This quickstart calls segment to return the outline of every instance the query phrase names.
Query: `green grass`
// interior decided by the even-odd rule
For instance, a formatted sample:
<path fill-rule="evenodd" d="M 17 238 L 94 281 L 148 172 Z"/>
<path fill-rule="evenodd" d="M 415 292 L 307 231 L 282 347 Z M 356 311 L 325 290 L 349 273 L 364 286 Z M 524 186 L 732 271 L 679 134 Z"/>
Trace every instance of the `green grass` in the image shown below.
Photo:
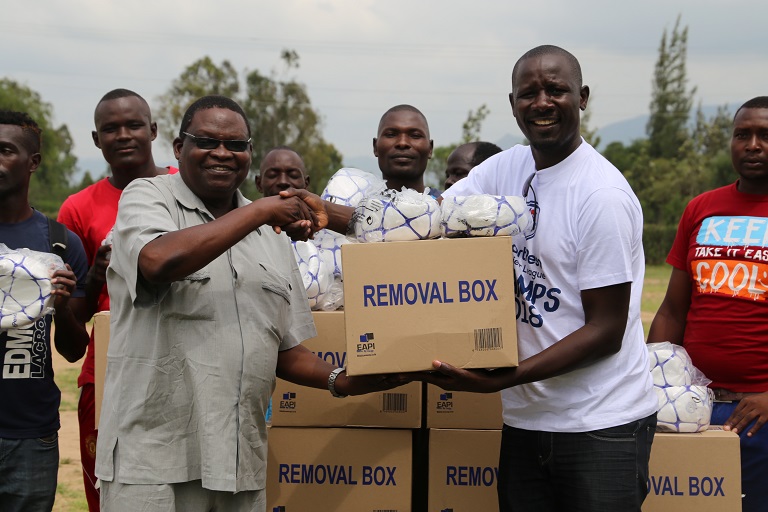
<path fill-rule="evenodd" d="M 665 295 L 671 271 L 671 266 L 666 265 L 650 265 L 646 266 L 646 270 L 642 297 L 641 306 L 641 311 L 644 329 L 646 336 L 647 336 L 650 324 Z"/>
<path fill-rule="evenodd" d="M 76 488 L 72 488 L 68 485 L 64 483 L 59 483 L 57 487 L 56 500 L 53 511 L 58 512 L 88 512 L 88 506 L 86 498 L 82 488 L 82 484 Z"/>
<path fill-rule="evenodd" d="M 648 265 L 646 269 L 641 308 L 644 329 L 647 336 L 650 324 L 664 297 L 672 267 L 668 265 L 660 265 L 656 266 Z M 74 484 L 68 484 L 60 482 L 57 488 L 56 504 L 54 508 L 54 512 L 87 512 L 88 508 L 81 482 Z M 61 411 L 76 410 L 79 393 L 77 386 L 77 380 L 80 370 L 79 366 L 62 370 L 56 372 L 56 381 L 62 392 Z M 64 466 L 75 463 L 70 458 L 63 458 L 59 466 Z"/>
<path fill-rule="evenodd" d="M 55 380 L 62 393 L 60 411 L 76 411 L 78 406 L 79 394 L 79 390 L 77 385 L 77 381 L 80 371 L 80 367 L 73 367 L 59 370 L 55 373 Z"/>

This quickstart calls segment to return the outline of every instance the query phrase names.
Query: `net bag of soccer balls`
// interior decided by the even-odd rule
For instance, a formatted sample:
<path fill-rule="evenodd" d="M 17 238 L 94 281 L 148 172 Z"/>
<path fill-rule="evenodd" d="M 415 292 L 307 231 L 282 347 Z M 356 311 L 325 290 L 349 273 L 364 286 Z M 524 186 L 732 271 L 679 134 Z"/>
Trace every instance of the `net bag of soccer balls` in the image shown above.
<path fill-rule="evenodd" d="M 364 197 L 357 207 L 353 216 L 355 237 L 359 242 L 382 242 L 424 240 L 440 237 L 440 206 L 435 198 L 425 192 L 421 193 L 404 187 L 401 191 L 387 190 L 378 195 Z"/>
<path fill-rule="evenodd" d="M 51 284 L 52 274 L 57 270 L 62 270 L 66 268 L 61 258 L 57 255 L 24 249 L 12 250 L 0 242 L 0 329 L 7 330 L 27 327 L 46 315 L 54 312 L 53 307 L 54 297 L 51 293 L 55 285 Z"/>
<path fill-rule="evenodd" d="M 442 236 L 447 238 L 485 236 L 514 236 L 524 233 L 532 227 L 533 221 L 530 211 L 524 198 L 520 196 L 498 196 L 483 194 L 466 196 L 445 197 L 441 204 L 441 218 L 440 222 Z"/>
<path fill-rule="evenodd" d="M 320 249 L 310 241 L 293 241 L 294 255 L 303 281 L 310 307 L 315 310 L 321 305 L 324 298 L 330 289 L 334 281 L 333 269 L 320 255 Z"/>
<path fill-rule="evenodd" d="M 330 311 L 337 310 L 343 306 L 343 296 L 341 252 L 341 245 L 356 242 L 345 235 L 324 229 L 316 233 L 311 241 L 294 244 L 294 253 L 307 293 L 311 310 Z M 321 195 L 323 200 L 355 208 L 367 194 L 378 194 L 387 189 L 384 180 L 370 173 L 354 168 L 341 168 L 331 177 Z"/>
<path fill-rule="evenodd" d="M 690 357 L 683 347 L 669 342 L 647 344 L 654 387 L 659 403 L 657 431 L 689 433 L 706 430 L 709 426 L 712 412 L 713 398 L 712 392 L 707 386 L 711 381 L 692 364 Z"/>

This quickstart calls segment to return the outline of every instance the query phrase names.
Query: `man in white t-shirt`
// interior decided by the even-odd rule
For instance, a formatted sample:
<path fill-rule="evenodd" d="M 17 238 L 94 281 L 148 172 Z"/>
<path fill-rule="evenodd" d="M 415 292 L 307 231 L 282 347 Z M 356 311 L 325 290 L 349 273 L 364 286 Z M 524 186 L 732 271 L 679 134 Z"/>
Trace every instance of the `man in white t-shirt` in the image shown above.
<path fill-rule="evenodd" d="M 522 56 L 513 68 L 511 102 L 514 116 L 531 146 L 517 146 L 488 158 L 442 195 L 447 197 L 477 194 L 524 195 L 534 216 L 534 229 L 513 244 L 516 275 L 516 307 L 520 366 L 490 371 L 459 369 L 435 360 L 435 372 L 421 374 L 419 378 L 448 389 L 490 393 L 503 390 L 504 420 L 498 479 L 500 512 L 541 511 L 639 512 L 647 494 L 648 466 L 658 404 L 652 385 L 640 314 L 640 303 L 644 271 L 642 240 L 643 218 L 639 202 L 621 173 L 580 137 L 580 110 L 586 109 L 590 88 L 583 86 L 580 65 L 572 54 L 556 46 L 538 46 Z M 354 209 L 324 201 L 302 189 L 281 191 L 281 197 L 302 197 L 329 228 L 343 233 Z"/>
<path fill-rule="evenodd" d="M 524 195 L 535 218 L 534 230 L 513 244 L 516 285 L 516 310 L 521 364 L 516 368 L 487 371 L 465 371 L 435 360 L 436 371 L 424 378 L 447 389 L 486 392 L 503 391 L 504 418 L 498 488 L 501 511 L 639 511 L 647 492 L 648 462 L 656 421 L 657 399 L 653 393 L 640 315 L 640 303 L 644 271 L 642 240 L 643 218 L 640 204 L 622 174 L 579 136 L 580 111 L 586 108 L 590 89 L 582 84 L 581 68 L 575 56 L 557 46 L 540 46 L 524 54 L 513 68 L 510 100 L 515 118 L 531 146 L 516 146 L 487 159 L 442 195 L 447 196 L 481 194 Z"/>

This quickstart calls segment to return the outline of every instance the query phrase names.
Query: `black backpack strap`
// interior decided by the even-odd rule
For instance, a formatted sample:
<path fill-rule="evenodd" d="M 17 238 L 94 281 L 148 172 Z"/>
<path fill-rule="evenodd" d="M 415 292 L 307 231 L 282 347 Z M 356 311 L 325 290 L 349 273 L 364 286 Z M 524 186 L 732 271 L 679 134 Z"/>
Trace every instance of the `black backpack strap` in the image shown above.
<path fill-rule="evenodd" d="M 66 226 L 48 217 L 50 248 L 51 246 L 50 252 L 57 255 L 64 260 L 65 253 L 68 241 L 68 231 Z"/>

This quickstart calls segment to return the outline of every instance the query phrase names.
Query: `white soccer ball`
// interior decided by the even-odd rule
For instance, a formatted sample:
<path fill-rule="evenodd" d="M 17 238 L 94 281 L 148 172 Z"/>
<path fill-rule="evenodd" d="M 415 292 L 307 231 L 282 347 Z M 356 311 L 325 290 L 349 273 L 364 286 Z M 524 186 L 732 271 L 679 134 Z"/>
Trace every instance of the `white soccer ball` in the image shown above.
<path fill-rule="evenodd" d="M 370 173 L 354 168 L 342 168 L 335 173 L 329 180 L 324 190 L 321 195 L 321 198 L 327 201 L 348 206 L 356 207 L 365 196 L 379 193 L 386 189 L 384 180 Z"/>
<path fill-rule="evenodd" d="M 324 229 L 316 233 L 312 241 L 320 250 L 321 258 L 325 261 L 329 268 L 333 269 L 333 274 L 337 276 L 342 276 L 341 246 L 350 243 L 357 243 L 345 236 L 330 230 Z"/>
<path fill-rule="evenodd" d="M 654 385 L 662 387 L 671 386 L 687 386 L 692 384 L 692 376 L 691 372 L 692 364 L 686 353 L 680 350 L 666 349 L 649 351 L 649 358 L 652 376 Z"/>
<path fill-rule="evenodd" d="M 473 236 L 514 236 L 524 232 L 532 225 L 532 218 L 524 198 L 517 196 L 496 196 L 484 194 L 468 196 L 445 197 L 441 205 L 441 228 L 443 236 L 448 237 Z"/>
<path fill-rule="evenodd" d="M 440 237 L 440 206 L 432 196 L 407 189 L 400 192 L 389 191 L 386 195 L 373 196 L 364 198 L 356 210 L 355 234 L 358 241 L 365 242 L 421 240 Z"/>
<path fill-rule="evenodd" d="M 0 253 L 0 329 L 15 329 L 27 327 L 36 321 L 52 311 L 53 297 L 51 293 L 54 287 L 51 281 L 51 275 L 58 268 L 65 268 L 63 263 L 59 257 L 52 254 L 35 252 L 26 249 L 16 250 L 9 250 L 4 244 L 0 244 L 1 248 Z"/>
<path fill-rule="evenodd" d="M 654 387 L 659 403 L 659 410 L 657 416 L 657 430 L 671 432 L 699 432 L 707 429 L 710 423 L 712 410 L 712 400 L 711 391 L 705 386 L 690 385 L 684 386 Z"/>
<path fill-rule="evenodd" d="M 318 248 L 310 242 L 298 241 L 293 242 L 294 254 L 305 288 L 311 309 L 318 304 L 333 282 L 333 272 L 324 262 L 320 255 Z"/>

